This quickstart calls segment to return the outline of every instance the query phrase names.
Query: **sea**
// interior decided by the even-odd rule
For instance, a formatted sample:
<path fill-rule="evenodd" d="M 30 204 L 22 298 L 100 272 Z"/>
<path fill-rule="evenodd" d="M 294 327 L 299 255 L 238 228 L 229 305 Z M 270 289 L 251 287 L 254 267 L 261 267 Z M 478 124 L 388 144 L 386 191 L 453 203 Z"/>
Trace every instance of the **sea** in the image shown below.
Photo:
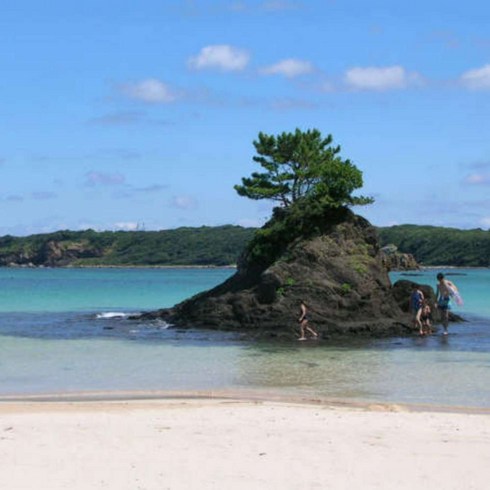
<path fill-rule="evenodd" d="M 443 272 L 458 286 L 465 304 L 454 308 L 466 321 L 450 324 L 448 337 L 437 332 L 429 337 L 410 336 L 380 339 L 323 340 L 302 342 L 292 341 L 250 341 L 237 334 L 212 331 L 174 328 L 162 321 L 142 321 L 130 319 L 133 314 L 169 306 L 216 285 L 235 273 L 231 268 L 0 268 L 0 400 L 79 396 L 139 396 L 170 393 L 192 393 L 196 394 L 235 393 L 261 397 L 285 397 L 352 402 L 408 404 L 419 406 L 490 408 L 490 269 L 435 269 L 391 274 L 392 283 L 400 278 L 435 286 L 437 272 Z"/>

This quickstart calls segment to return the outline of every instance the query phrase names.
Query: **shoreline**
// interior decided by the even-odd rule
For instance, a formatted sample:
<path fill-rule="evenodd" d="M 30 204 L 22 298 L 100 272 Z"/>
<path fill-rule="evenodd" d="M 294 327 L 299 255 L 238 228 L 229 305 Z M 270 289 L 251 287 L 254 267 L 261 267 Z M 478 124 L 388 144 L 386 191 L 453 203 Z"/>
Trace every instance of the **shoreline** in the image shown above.
<path fill-rule="evenodd" d="M 414 403 L 318 397 L 311 397 L 303 395 L 285 394 L 265 394 L 261 392 L 250 390 L 213 390 L 211 391 L 99 391 L 64 393 L 0 395 L 0 414 L 5 407 L 36 406 L 40 408 L 48 406 L 57 406 L 61 408 L 69 406 L 128 404 L 163 403 L 175 401 L 192 402 L 204 402 L 266 403 L 291 404 L 305 406 L 312 406 L 369 411 L 378 411 L 416 413 L 448 413 L 490 415 L 490 407 L 434 404 L 428 403 Z"/>

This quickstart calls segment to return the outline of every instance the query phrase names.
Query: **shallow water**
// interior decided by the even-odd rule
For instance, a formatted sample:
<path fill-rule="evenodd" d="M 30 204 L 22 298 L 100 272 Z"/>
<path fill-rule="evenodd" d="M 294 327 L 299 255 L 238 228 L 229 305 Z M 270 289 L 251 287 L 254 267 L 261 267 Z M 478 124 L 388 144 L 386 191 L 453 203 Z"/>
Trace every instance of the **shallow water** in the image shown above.
<path fill-rule="evenodd" d="M 26 270 L 0 269 L 0 286 L 3 293 L 0 299 L 0 395 L 136 390 L 253 390 L 263 394 L 296 395 L 366 401 L 490 407 L 490 322 L 486 302 L 490 281 L 490 270 L 469 270 L 451 278 L 459 287 L 466 302 L 462 312 L 469 322 L 450 326 L 450 336 L 434 335 L 429 338 L 416 337 L 374 340 L 287 342 L 251 342 L 240 340 L 236 335 L 205 331 L 181 331 L 169 328 L 162 322 L 138 322 L 127 318 L 127 313 L 170 305 L 222 281 L 234 271 L 224 269 L 42 269 Z M 436 272 L 430 271 L 416 277 L 418 282 L 431 284 Z"/>

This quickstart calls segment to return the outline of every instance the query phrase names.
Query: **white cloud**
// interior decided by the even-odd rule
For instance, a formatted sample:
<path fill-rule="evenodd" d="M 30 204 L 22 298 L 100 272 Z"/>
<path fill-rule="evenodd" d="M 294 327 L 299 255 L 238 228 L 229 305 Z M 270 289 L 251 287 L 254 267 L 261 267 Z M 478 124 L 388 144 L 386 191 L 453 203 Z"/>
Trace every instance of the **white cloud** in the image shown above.
<path fill-rule="evenodd" d="M 313 64 L 307 61 L 300 60 L 294 59 L 285 59 L 275 64 L 265 67 L 259 71 L 266 75 L 281 75 L 289 78 L 293 78 L 302 75 L 308 74 L 313 72 L 314 68 Z"/>
<path fill-rule="evenodd" d="M 137 222 L 116 222 L 118 223 L 114 223 L 113 228 L 117 230 L 126 231 L 135 231 L 139 229 L 139 223 Z"/>
<path fill-rule="evenodd" d="M 175 101 L 181 96 L 173 90 L 165 83 L 159 80 L 151 78 L 137 82 L 129 83 L 121 85 L 120 89 L 123 94 L 130 98 L 153 104 L 164 103 L 170 103 Z"/>
<path fill-rule="evenodd" d="M 490 229 L 490 216 L 488 216 L 480 219 L 480 223 L 482 226 L 489 227 Z"/>
<path fill-rule="evenodd" d="M 202 48 L 197 56 L 190 58 L 188 63 L 190 67 L 197 70 L 206 69 L 218 69 L 224 71 L 240 71 L 246 68 L 249 61 L 250 57 L 247 51 L 228 45 L 212 45 Z"/>
<path fill-rule="evenodd" d="M 490 90 L 490 63 L 480 68 L 467 71 L 461 76 L 461 83 L 466 87 L 473 90 Z"/>
<path fill-rule="evenodd" d="M 355 67 L 348 70 L 345 74 L 344 81 L 350 88 L 358 90 L 364 90 L 383 91 L 407 88 L 409 85 L 421 83 L 421 79 L 420 75 L 413 73 L 408 73 L 403 66 L 391 66 L 389 67 Z"/>
<path fill-rule="evenodd" d="M 257 219 L 245 218 L 238 221 L 238 225 L 243 227 L 246 228 L 259 228 L 263 225 L 263 220 Z"/>
<path fill-rule="evenodd" d="M 490 174 L 482 174 L 474 173 L 467 176 L 464 181 L 466 184 L 475 185 L 490 185 Z"/>
<path fill-rule="evenodd" d="M 172 207 L 183 210 L 192 210 L 197 208 L 197 202 L 193 197 L 184 195 L 179 195 L 181 196 L 174 196 L 171 201 L 170 204 Z"/>

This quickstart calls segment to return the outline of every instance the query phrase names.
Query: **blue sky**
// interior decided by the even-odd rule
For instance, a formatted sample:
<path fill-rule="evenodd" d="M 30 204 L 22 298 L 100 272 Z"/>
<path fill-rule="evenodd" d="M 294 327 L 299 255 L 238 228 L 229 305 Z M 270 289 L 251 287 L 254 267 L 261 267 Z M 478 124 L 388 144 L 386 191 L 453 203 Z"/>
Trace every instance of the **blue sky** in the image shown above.
<path fill-rule="evenodd" d="M 184 226 L 235 224 L 260 227 L 270 215 L 271 204 L 239 198 L 232 186 L 257 169 L 252 142 L 260 131 L 271 134 L 315 127 L 342 146 L 342 157 L 351 159 L 363 172 L 365 185 L 361 193 L 376 198 L 374 205 L 354 209 L 377 226 L 407 223 L 490 229 L 490 3 L 483 1 L 452 2 L 432 0 L 406 2 L 378 0 L 367 2 L 343 0 L 93 1 L 78 2 L 7 0 L 0 17 L 0 234 L 22 235 L 65 229 L 166 229 Z"/>

